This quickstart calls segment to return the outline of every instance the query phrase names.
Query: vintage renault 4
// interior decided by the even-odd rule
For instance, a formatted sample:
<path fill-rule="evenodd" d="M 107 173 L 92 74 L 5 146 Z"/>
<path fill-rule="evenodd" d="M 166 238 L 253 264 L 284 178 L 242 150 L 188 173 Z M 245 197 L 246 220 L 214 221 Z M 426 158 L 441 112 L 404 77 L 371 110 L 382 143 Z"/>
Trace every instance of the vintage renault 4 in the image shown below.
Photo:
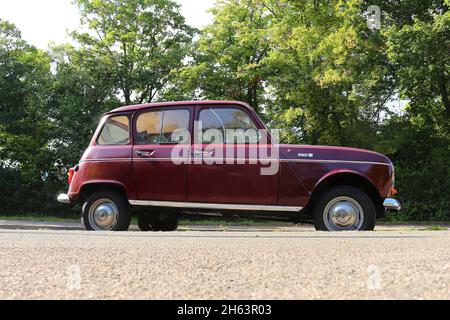
<path fill-rule="evenodd" d="M 376 219 L 383 217 L 387 211 L 397 211 L 401 209 L 400 203 L 392 197 L 397 193 L 394 187 L 395 176 L 393 163 L 385 156 L 368 150 L 340 147 L 300 145 L 280 145 L 253 109 L 245 103 L 232 101 L 198 101 L 188 102 L 157 103 L 122 107 L 105 114 L 79 164 L 69 170 L 69 192 L 58 196 L 58 202 L 70 204 L 82 203 L 82 219 L 86 229 L 98 231 L 124 231 L 128 229 L 133 214 L 138 214 L 139 228 L 144 231 L 171 231 L 177 229 L 180 214 L 233 217 L 244 217 L 313 222 L 317 230 L 332 231 L 374 230 Z"/>

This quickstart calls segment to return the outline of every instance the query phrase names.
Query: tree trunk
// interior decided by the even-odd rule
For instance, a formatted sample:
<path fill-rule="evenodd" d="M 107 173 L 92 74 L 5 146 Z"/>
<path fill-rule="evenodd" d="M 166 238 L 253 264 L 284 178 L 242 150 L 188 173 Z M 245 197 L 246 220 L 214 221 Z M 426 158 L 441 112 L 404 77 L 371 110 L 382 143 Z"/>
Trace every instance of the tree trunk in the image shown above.
<path fill-rule="evenodd" d="M 258 112 L 258 99 L 257 94 L 258 84 L 252 84 L 247 87 L 247 100 L 251 107 L 257 112 Z"/>
<path fill-rule="evenodd" d="M 450 103 L 447 90 L 447 79 L 444 75 L 439 82 L 440 91 L 442 99 L 445 109 L 445 113 L 447 118 L 450 118 Z"/>
<path fill-rule="evenodd" d="M 124 96 L 125 101 L 126 105 L 131 105 L 131 94 L 129 89 L 127 88 L 123 88 Z"/>
<path fill-rule="evenodd" d="M 255 86 L 254 84 L 253 91 L 253 106 L 255 111 L 258 112 L 259 112 L 258 94 L 258 84 L 256 84 Z"/>

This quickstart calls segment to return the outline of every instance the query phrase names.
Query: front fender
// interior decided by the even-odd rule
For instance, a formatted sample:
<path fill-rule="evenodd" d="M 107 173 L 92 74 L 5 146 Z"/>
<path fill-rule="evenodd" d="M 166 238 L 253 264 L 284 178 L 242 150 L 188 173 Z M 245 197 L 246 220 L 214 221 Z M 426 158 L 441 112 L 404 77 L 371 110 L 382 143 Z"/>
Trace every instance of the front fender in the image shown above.
<path fill-rule="evenodd" d="M 370 182 L 375 188 L 377 186 L 376 185 L 372 179 L 363 173 L 355 170 L 349 169 L 335 169 L 333 170 L 328 172 L 319 179 L 316 184 L 314 189 L 317 189 L 325 180 L 329 179 L 334 176 L 346 174 L 355 175 Z"/>

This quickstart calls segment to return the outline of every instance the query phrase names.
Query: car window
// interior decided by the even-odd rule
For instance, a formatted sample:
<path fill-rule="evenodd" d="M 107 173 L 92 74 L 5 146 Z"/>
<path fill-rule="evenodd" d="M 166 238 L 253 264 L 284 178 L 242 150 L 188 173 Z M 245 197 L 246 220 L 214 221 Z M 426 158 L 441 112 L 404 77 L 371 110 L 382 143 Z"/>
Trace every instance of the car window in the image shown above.
<path fill-rule="evenodd" d="M 161 143 L 178 143 L 182 141 L 186 134 L 189 130 L 189 111 L 185 110 L 169 110 L 164 112 L 161 139 Z"/>
<path fill-rule="evenodd" d="M 190 115 L 188 110 L 168 110 L 166 111 L 153 111 L 144 113 L 139 116 L 136 123 L 136 143 L 141 145 L 146 144 L 163 144 L 180 143 L 189 131 L 189 119 Z"/>
<path fill-rule="evenodd" d="M 256 143 L 259 141 L 259 137 L 256 126 L 247 113 L 240 109 L 236 108 L 210 108 L 201 110 L 199 117 L 199 121 L 202 125 L 203 143 L 218 143 L 222 141 L 215 141 L 214 134 L 208 134 L 208 130 L 213 129 L 218 130 L 222 133 L 225 143 Z"/>
<path fill-rule="evenodd" d="M 151 112 L 147 112 L 140 115 L 139 116 L 136 123 L 136 129 L 137 133 L 136 136 L 136 140 L 137 144 L 159 144 L 160 140 L 161 130 L 163 115 L 163 111 L 153 111 Z"/>
<path fill-rule="evenodd" d="M 129 118 L 126 116 L 114 116 L 107 119 L 103 127 L 97 142 L 100 145 L 124 145 L 129 144 L 130 140 L 129 125 Z"/>

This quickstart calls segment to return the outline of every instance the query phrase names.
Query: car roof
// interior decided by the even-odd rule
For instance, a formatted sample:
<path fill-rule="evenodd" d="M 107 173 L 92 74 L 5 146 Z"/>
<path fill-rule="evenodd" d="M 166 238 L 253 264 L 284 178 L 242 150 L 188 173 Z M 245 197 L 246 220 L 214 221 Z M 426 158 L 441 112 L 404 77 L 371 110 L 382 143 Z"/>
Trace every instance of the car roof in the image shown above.
<path fill-rule="evenodd" d="M 133 112 L 146 109 L 153 108 L 176 107 L 176 106 L 193 107 L 197 105 L 237 105 L 242 106 L 248 109 L 253 110 L 248 104 L 243 102 L 237 101 L 213 100 L 206 100 L 204 101 L 185 101 L 163 102 L 135 105 L 126 106 L 117 108 L 105 114 L 111 114 L 129 112 Z"/>

